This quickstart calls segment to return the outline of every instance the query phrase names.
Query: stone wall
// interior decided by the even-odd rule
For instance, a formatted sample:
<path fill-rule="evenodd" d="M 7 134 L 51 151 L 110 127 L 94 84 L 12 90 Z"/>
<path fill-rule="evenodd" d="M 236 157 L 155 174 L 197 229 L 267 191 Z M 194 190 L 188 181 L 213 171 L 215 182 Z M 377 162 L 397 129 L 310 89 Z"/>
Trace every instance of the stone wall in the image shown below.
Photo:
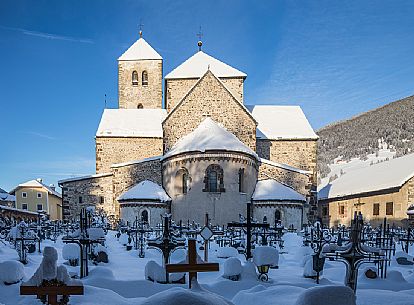
<path fill-rule="evenodd" d="M 112 187 L 112 175 L 110 174 L 104 176 L 94 177 L 78 180 L 64 182 L 58 183 L 62 187 L 63 207 L 63 220 L 70 220 L 79 215 L 81 207 L 94 206 L 98 209 L 103 209 L 107 214 L 116 216 L 115 208 L 113 204 Z M 82 198 L 82 202 L 80 202 L 80 198 Z"/>
<path fill-rule="evenodd" d="M 138 104 L 142 104 L 143 108 L 162 108 L 162 60 L 141 60 L 137 61 L 118 61 L 118 80 L 119 84 L 118 88 L 119 104 L 119 108 L 138 108 Z M 142 85 L 142 72 L 147 70 L 148 76 L 148 85 Z M 138 80 L 137 84 L 132 84 L 132 75 L 133 71 L 137 71 L 138 75 Z"/>
<path fill-rule="evenodd" d="M 267 164 L 262 162 L 259 168 L 259 179 L 263 179 L 272 178 L 284 184 L 289 186 L 297 191 L 303 195 L 307 196 L 310 194 L 311 184 L 310 177 L 304 174 L 300 173 L 290 170 L 275 166 Z"/>
<path fill-rule="evenodd" d="M 317 166 L 316 162 L 317 156 L 317 140 L 277 140 L 257 139 L 257 154 L 262 158 L 270 160 L 278 163 L 287 164 L 294 167 L 312 172 L 311 182 L 315 185 L 317 184 Z"/>
<path fill-rule="evenodd" d="M 294 228 L 300 230 L 303 224 L 307 222 L 306 214 L 303 208 L 302 204 L 277 203 L 269 201 L 269 202 L 262 202 L 254 202 L 253 217 L 261 223 L 265 215 L 267 217 L 267 221 L 272 227 L 275 223 L 275 212 L 279 211 L 281 215 L 280 222 L 283 226 L 287 228 L 293 225 Z"/>
<path fill-rule="evenodd" d="M 162 223 L 162 220 L 160 215 L 164 215 L 166 213 L 170 213 L 170 208 L 168 203 L 159 203 L 140 201 L 142 202 L 133 202 L 123 203 L 120 207 L 120 215 L 121 219 L 133 225 L 137 215 L 140 220 L 143 211 L 147 211 L 148 215 L 149 225 L 152 227 L 156 227 L 157 224 Z"/>
<path fill-rule="evenodd" d="M 181 100 L 196 83 L 200 79 L 194 78 L 188 79 L 167 79 L 165 82 L 165 103 L 167 112 L 170 112 Z M 244 78 L 219 78 L 222 82 L 229 90 L 235 97 L 238 101 L 243 102 L 243 88 Z"/>
<path fill-rule="evenodd" d="M 153 160 L 151 160 L 133 163 L 123 166 L 112 167 L 113 177 L 113 192 L 114 204 L 116 207 L 117 215 L 119 215 L 119 204 L 116 199 L 123 193 L 130 188 L 140 182 L 145 180 L 149 180 L 158 184 L 162 186 L 161 169 L 161 162 L 158 158 Z"/>
<path fill-rule="evenodd" d="M 169 115 L 163 123 L 164 137 L 164 153 L 170 149 L 180 138 L 190 133 L 208 116 L 225 127 L 230 132 L 237 136 L 240 141 L 241 141 L 253 150 L 256 150 L 256 122 L 252 117 L 229 92 L 215 76 L 209 70 L 185 98 L 178 108 L 176 107 Z"/>
<path fill-rule="evenodd" d="M 204 224 L 205 213 L 209 214 L 212 224 L 217 225 L 222 225 L 232 221 L 239 221 L 239 214 L 246 215 L 246 202 L 250 201 L 256 185 L 257 177 L 257 161 L 252 157 L 247 155 L 234 153 L 202 153 L 173 157 L 163 162 L 163 185 L 165 190 L 172 199 L 171 209 L 173 218 L 176 222 L 180 221 L 187 222 L 187 220 L 194 221 Z M 210 192 L 205 189 L 206 183 L 205 179 L 207 167 L 214 164 L 220 166 L 223 171 L 223 183 L 224 191 L 218 192 Z M 177 173 L 181 173 L 184 168 L 189 175 L 188 182 L 188 190 L 185 194 L 176 187 L 176 179 L 181 180 L 181 177 L 177 177 Z M 239 190 L 239 170 L 244 169 L 243 189 L 241 193 Z"/>
<path fill-rule="evenodd" d="M 162 155 L 163 149 L 163 142 L 162 138 L 134 138 L 130 137 L 126 138 L 114 137 L 96 137 L 96 174 L 111 172 L 111 164 L 126 162 L 133 160 L 137 160 Z"/>

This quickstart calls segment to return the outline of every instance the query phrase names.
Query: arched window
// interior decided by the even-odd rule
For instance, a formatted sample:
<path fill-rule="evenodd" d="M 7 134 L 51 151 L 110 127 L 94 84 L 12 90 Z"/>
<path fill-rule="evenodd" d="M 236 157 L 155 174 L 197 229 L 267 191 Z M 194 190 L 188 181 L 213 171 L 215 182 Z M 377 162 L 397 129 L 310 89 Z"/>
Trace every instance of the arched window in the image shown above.
<path fill-rule="evenodd" d="M 280 210 L 276 210 L 275 213 L 275 224 L 277 224 L 281 222 L 281 214 Z"/>
<path fill-rule="evenodd" d="M 132 74 L 132 85 L 138 85 L 138 75 L 137 71 L 133 71 Z"/>
<path fill-rule="evenodd" d="M 143 71 L 142 74 L 142 85 L 144 86 L 148 85 L 148 75 L 147 71 Z"/>
<path fill-rule="evenodd" d="M 137 105 L 137 109 L 143 109 L 144 108 L 142 104 L 141 103 Z"/>
<path fill-rule="evenodd" d="M 205 187 L 203 190 L 205 192 L 225 192 L 224 184 L 223 179 L 223 170 L 220 166 L 216 164 L 211 164 L 206 170 L 206 174 L 204 179 Z"/>
<path fill-rule="evenodd" d="M 186 168 L 182 168 L 178 170 L 175 177 L 175 193 L 178 194 L 186 194 L 189 190 L 190 177 L 187 169 Z"/>
<path fill-rule="evenodd" d="M 244 168 L 240 168 L 238 174 L 239 188 L 239 192 L 244 193 Z"/>
<path fill-rule="evenodd" d="M 141 220 L 144 222 L 148 222 L 148 212 L 147 210 L 143 210 L 141 213 Z"/>

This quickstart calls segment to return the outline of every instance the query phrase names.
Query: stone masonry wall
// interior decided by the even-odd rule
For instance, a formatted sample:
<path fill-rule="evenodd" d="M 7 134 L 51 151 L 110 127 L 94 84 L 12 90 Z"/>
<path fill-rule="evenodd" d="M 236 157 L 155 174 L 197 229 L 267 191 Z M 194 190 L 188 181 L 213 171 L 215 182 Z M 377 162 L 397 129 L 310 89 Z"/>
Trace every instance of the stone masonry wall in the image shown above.
<path fill-rule="evenodd" d="M 162 108 L 162 60 L 142 60 L 138 61 L 118 61 L 118 78 L 119 108 L 131 108 L 136 109 L 140 103 L 145 108 Z M 147 71 L 148 75 L 148 85 L 142 85 L 142 71 Z M 137 71 L 138 75 L 138 83 L 135 85 L 132 84 L 132 75 L 133 71 Z"/>
<path fill-rule="evenodd" d="M 191 79 L 168 79 L 165 86 L 166 90 L 165 98 L 166 102 L 166 106 L 167 112 L 170 112 L 181 100 L 190 89 L 191 89 L 199 79 L 193 78 Z M 230 91 L 235 96 L 238 101 L 243 102 L 243 86 L 244 78 L 219 78 L 223 83 Z"/>
<path fill-rule="evenodd" d="M 287 164 L 294 167 L 312 172 L 312 182 L 315 186 L 317 182 L 317 174 L 316 176 L 317 168 L 316 160 L 317 148 L 317 140 L 269 140 L 257 139 L 257 153 L 260 157 L 279 163 Z"/>
<path fill-rule="evenodd" d="M 163 149 L 163 140 L 160 138 L 134 138 L 130 137 L 126 138 L 104 137 L 96 137 L 96 173 L 106 173 L 111 171 L 111 164 L 126 162 L 133 160 L 138 160 L 150 157 L 162 155 Z"/>
<path fill-rule="evenodd" d="M 170 149 L 179 139 L 193 131 L 208 115 L 215 121 L 221 124 L 230 132 L 237 136 L 240 141 L 241 141 L 253 150 L 256 150 L 256 123 L 249 113 L 245 111 L 238 101 L 234 98 L 220 82 L 211 72 L 207 72 L 198 84 L 185 98 L 178 108 L 175 108 L 169 115 L 163 123 L 164 137 L 164 153 Z"/>
<path fill-rule="evenodd" d="M 114 176 L 113 178 L 114 204 L 116 207 L 117 215 L 119 215 L 119 204 L 116 199 L 123 193 L 130 188 L 140 182 L 145 180 L 149 180 L 154 182 L 162 186 L 162 182 L 161 161 L 158 159 L 135 163 L 125 166 L 113 167 L 112 170 Z"/>
<path fill-rule="evenodd" d="M 303 174 L 281 168 L 267 164 L 261 163 L 259 170 L 259 180 L 265 179 L 272 178 L 291 187 L 301 194 L 306 196 L 309 195 L 310 190 L 311 186 L 311 182 L 309 177 Z"/>
<path fill-rule="evenodd" d="M 112 175 L 108 175 L 106 176 L 86 179 L 66 182 L 59 184 L 62 188 L 63 208 L 63 217 L 65 220 L 69 220 L 78 215 L 82 207 L 94 205 L 97 209 L 102 209 L 109 215 L 115 215 L 115 208 L 113 204 L 112 187 Z M 80 196 L 82 199 L 82 204 L 79 200 Z M 103 197 L 103 203 L 101 203 L 101 197 Z"/>

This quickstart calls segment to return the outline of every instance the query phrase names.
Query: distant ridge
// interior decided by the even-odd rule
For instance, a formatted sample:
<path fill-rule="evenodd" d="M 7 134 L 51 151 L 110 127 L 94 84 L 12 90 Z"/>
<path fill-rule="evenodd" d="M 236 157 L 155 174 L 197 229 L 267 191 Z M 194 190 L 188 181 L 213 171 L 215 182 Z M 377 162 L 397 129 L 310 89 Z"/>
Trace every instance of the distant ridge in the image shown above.
<path fill-rule="evenodd" d="M 349 119 L 333 123 L 326 126 L 316 132 L 320 138 L 318 142 L 318 169 L 320 178 L 324 178 L 330 171 L 328 165 L 333 163 L 334 159 L 342 155 L 342 160 L 349 160 L 356 157 L 360 158 L 364 158 L 369 154 L 376 153 L 379 149 L 378 140 L 382 139 L 391 149 L 396 151 L 396 158 L 414 151 L 414 95 L 395 101 L 375 109 L 357 115 Z"/>

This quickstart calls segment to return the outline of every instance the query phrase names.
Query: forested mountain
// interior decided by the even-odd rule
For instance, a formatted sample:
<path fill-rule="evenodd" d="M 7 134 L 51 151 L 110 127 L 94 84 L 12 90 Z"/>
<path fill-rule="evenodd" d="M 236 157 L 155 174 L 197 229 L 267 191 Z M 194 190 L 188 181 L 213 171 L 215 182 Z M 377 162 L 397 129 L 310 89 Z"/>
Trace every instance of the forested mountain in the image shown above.
<path fill-rule="evenodd" d="M 363 159 L 369 154 L 376 153 L 379 149 L 379 142 L 386 143 L 390 149 L 395 151 L 397 157 L 414 152 L 414 95 L 394 102 L 359 115 L 350 119 L 331 124 L 317 131 L 320 138 L 318 145 L 318 163 L 319 177 L 322 178 L 326 177 L 330 170 L 327 164 L 333 164 L 334 158 L 341 157 L 344 162 L 356 157 Z"/>

